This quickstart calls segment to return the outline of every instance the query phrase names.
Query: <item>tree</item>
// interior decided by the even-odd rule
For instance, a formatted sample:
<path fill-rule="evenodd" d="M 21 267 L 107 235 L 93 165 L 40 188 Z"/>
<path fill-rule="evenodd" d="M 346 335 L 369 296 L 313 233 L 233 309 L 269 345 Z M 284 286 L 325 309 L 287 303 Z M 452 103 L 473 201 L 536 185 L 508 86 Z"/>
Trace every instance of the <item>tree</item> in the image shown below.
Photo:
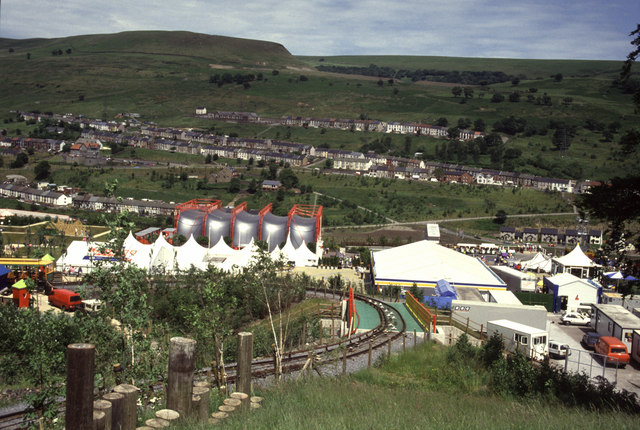
<path fill-rule="evenodd" d="M 509 95 L 509 101 L 512 102 L 519 102 L 520 100 L 520 93 L 517 91 L 515 91 Z"/>
<path fill-rule="evenodd" d="M 571 140 L 571 136 L 569 131 L 566 126 L 562 125 L 556 129 L 552 138 L 552 142 L 554 146 L 557 150 L 566 150 L 570 146 Z"/>
<path fill-rule="evenodd" d="M 451 91 L 454 96 L 455 97 L 459 97 L 462 93 L 462 88 L 459 86 L 454 86 Z"/>
<path fill-rule="evenodd" d="M 468 118 L 459 118 L 458 121 L 458 127 L 461 129 L 467 129 L 471 128 L 472 123 L 470 119 Z"/>
<path fill-rule="evenodd" d="M 51 167 L 48 161 L 41 161 L 35 166 L 34 171 L 36 180 L 40 180 L 45 179 L 49 177 L 51 173 Z"/>
<path fill-rule="evenodd" d="M 476 131 L 484 132 L 486 129 L 486 125 L 483 119 L 479 118 L 474 121 L 473 129 Z"/>
<path fill-rule="evenodd" d="M 229 184 L 228 191 L 230 193 L 235 193 L 239 192 L 241 188 L 241 184 L 239 179 L 237 178 L 232 178 Z"/>
<path fill-rule="evenodd" d="M 631 69 L 633 64 L 637 59 L 640 54 L 640 24 L 638 24 L 636 29 L 629 34 L 629 36 L 637 36 L 630 42 L 635 48 L 628 55 L 621 72 L 621 82 L 628 82 L 629 78 L 631 75 Z M 633 96 L 634 103 L 636 104 L 636 111 L 640 110 L 640 86 L 637 87 Z"/>
<path fill-rule="evenodd" d="M 640 143 L 640 132 L 637 130 L 628 130 L 625 134 L 621 136 L 620 141 L 621 149 L 625 154 L 629 154 L 635 151 L 638 147 Z"/>
<path fill-rule="evenodd" d="M 492 96 L 491 101 L 493 103 L 500 103 L 504 101 L 505 99 L 504 95 L 503 95 L 499 93 L 496 93 Z"/>
<path fill-rule="evenodd" d="M 332 169 L 333 167 L 333 160 L 331 159 L 326 159 L 324 164 L 326 169 Z"/>
<path fill-rule="evenodd" d="M 436 126 L 445 127 L 449 126 L 448 125 L 448 121 L 446 117 L 441 117 L 436 120 Z"/>
<path fill-rule="evenodd" d="M 610 182 L 591 188 L 588 192 L 581 195 L 578 203 L 580 208 L 593 217 L 603 220 L 608 224 L 605 233 L 605 238 L 602 248 L 597 251 L 596 258 L 603 262 L 613 261 L 613 265 L 617 267 L 628 275 L 639 277 L 638 268 L 629 261 L 627 254 L 631 244 L 638 250 L 640 246 L 640 233 L 635 227 L 640 219 L 640 176 L 630 176 L 623 178 L 614 178 Z M 623 282 L 621 294 L 630 294 L 629 285 Z"/>
<path fill-rule="evenodd" d="M 556 82 L 560 82 L 563 80 L 563 76 L 562 73 L 556 73 L 558 74 L 554 75 L 554 79 Z"/>
<path fill-rule="evenodd" d="M 295 174 L 291 168 L 283 168 L 280 173 L 279 178 L 280 181 L 287 189 L 296 188 L 299 182 L 298 178 Z"/>
<path fill-rule="evenodd" d="M 463 90 L 465 99 L 469 98 L 473 98 L 474 92 L 473 88 L 471 87 L 464 87 L 464 89 Z"/>
<path fill-rule="evenodd" d="M 503 224 L 506 222 L 507 216 L 506 212 L 503 210 L 501 209 L 497 211 L 493 220 L 494 223 L 502 225 Z"/>

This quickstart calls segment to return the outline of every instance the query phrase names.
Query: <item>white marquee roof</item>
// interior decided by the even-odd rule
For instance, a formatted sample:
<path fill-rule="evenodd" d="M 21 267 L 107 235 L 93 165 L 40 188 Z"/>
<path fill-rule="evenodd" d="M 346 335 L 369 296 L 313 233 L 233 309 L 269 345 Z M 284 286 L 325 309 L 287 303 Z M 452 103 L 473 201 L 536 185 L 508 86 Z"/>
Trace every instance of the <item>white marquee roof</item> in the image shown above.
<path fill-rule="evenodd" d="M 480 260 L 463 254 L 430 241 L 423 240 L 417 242 L 373 253 L 375 284 L 387 285 L 391 284 L 411 286 L 415 282 L 418 286 L 435 286 L 436 282 L 442 279 L 446 280 L 454 287 L 476 287 L 482 289 L 506 289 L 506 284 L 496 275 Z"/>
<path fill-rule="evenodd" d="M 566 267 L 599 267 L 599 265 L 593 262 L 590 258 L 586 256 L 578 244 L 576 247 L 572 251 L 565 255 L 561 257 L 556 257 L 552 260 Z"/>

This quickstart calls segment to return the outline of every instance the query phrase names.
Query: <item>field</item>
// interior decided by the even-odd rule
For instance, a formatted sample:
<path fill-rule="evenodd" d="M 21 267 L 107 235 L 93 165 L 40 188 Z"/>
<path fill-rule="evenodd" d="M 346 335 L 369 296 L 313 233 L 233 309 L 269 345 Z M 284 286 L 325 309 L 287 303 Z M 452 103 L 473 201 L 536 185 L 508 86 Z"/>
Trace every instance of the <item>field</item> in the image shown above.
<path fill-rule="evenodd" d="M 69 112 L 93 118 L 113 119 L 122 112 L 137 112 L 144 121 L 152 121 L 162 126 L 215 128 L 216 132 L 290 140 L 303 143 L 356 150 L 370 149 L 376 140 L 390 139 L 388 149 L 409 156 L 422 151 L 425 158 L 543 175 L 584 179 L 604 179 L 633 172 L 639 160 L 637 152 L 622 154 L 618 143 L 622 135 L 640 122 L 640 117 L 634 111 L 630 95 L 611 85 L 619 73 L 621 64 L 610 61 L 527 60 L 396 56 L 294 57 L 278 44 L 181 32 L 131 32 L 111 35 L 78 36 L 62 39 L 12 40 L 0 39 L 0 67 L 7 71 L 0 80 L 0 119 L 5 120 L 8 135 L 27 132 L 24 124 L 16 123 L 11 110 Z M 408 143 L 405 137 L 366 133 L 258 127 L 215 123 L 194 118 L 195 106 L 206 106 L 209 111 L 252 111 L 264 116 L 279 117 L 284 115 L 343 118 L 365 117 L 385 121 L 408 121 L 434 124 L 439 118 L 447 118 L 449 127 L 457 125 L 460 119 L 483 120 L 489 133 L 496 122 L 512 116 L 525 120 L 529 131 L 506 135 L 505 151 L 511 149 L 515 158 L 495 162 L 486 153 L 476 158 L 461 153 L 437 154 L 436 149 L 444 140 L 413 136 Z M 488 85 L 473 85 L 473 97 L 455 97 L 451 90 L 454 85 L 404 79 L 379 85 L 377 78 L 317 71 L 316 67 L 322 65 L 365 66 L 371 64 L 391 68 L 502 72 L 520 78 L 516 84 L 510 81 Z M 553 129 L 551 120 L 575 128 L 566 151 L 556 151 L 552 144 Z M 255 79 L 244 86 L 233 83 L 218 85 L 209 82 L 211 76 L 224 75 L 253 75 Z M 602 129 L 585 128 L 588 119 L 605 129 L 613 124 L 611 135 L 604 136 Z M 490 101 L 495 94 L 505 95 L 506 101 L 497 103 Z M 550 98 L 550 106 L 534 101 L 544 95 Z M 507 101 L 513 92 L 520 92 L 520 102 Z"/>

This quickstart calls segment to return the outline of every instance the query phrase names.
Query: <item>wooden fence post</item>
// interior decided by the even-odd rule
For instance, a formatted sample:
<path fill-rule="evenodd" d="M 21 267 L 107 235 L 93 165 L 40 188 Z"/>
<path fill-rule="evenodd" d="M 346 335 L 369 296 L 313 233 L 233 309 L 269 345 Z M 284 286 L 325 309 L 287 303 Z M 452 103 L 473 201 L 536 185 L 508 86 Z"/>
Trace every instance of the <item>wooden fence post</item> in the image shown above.
<path fill-rule="evenodd" d="M 418 349 L 417 348 L 417 332 L 415 328 L 414 329 L 414 350 Z"/>
<path fill-rule="evenodd" d="M 122 419 L 124 403 L 124 395 L 119 393 L 113 392 L 111 393 L 107 393 L 103 395 L 103 399 L 111 404 L 111 430 L 118 430 L 122 428 Z"/>
<path fill-rule="evenodd" d="M 65 424 L 66 429 L 73 430 L 89 429 L 93 427 L 93 401 L 95 348 L 94 345 L 85 343 L 76 343 L 68 345 L 67 349 L 66 386 L 66 401 Z"/>
<path fill-rule="evenodd" d="M 368 367 L 370 368 L 372 364 L 372 342 L 370 341 L 369 340 L 368 358 Z"/>
<path fill-rule="evenodd" d="M 180 337 L 175 337 L 170 340 L 169 352 L 167 400 L 167 409 L 177 411 L 182 418 L 190 415 L 192 399 L 193 379 L 195 364 L 196 340 Z"/>
<path fill-rule="evenodd" d="M 238 335 L 238 349 L 237 372 L 236 392 L 241 392 L 247 394 L 247 400 L 242 400 L 242 409 L 247 412 L 250 408 L 250 401 L 248 400 L 251 395 L 251 365 L 253 354 L 253 334 L 249 332 L 240 332 Z"/>
<path fill-rule="evenodd" d="M 138 387 L 128 384 L 122 384 L 114 387 L 114 391 L 123 395 L 122 408 L 120 425 L 122 430 L 136 430 L 137 408 Z M 115 430 L 119 429 L 119 427 L 115 427 Z"/>
<path fill-rule="evenodd" d="M 91 427 L 95 430 L 105 430 L 106 426 L 106 416 L 105 412 L 96 410 L 94 410 L 93 413 L 93 427 Z"/>

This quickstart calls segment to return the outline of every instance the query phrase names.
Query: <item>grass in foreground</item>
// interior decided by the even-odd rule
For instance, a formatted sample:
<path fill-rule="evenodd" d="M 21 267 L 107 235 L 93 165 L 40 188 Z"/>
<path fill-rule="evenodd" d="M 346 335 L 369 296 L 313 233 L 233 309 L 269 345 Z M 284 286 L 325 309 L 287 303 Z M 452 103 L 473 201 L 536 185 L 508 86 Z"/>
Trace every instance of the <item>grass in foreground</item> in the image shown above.
<path fill-rule="evenodd" d="M 579 408 L 567 408 L 539 398 L 518 401 L 489 394 L 486 387 L 488 375 L 460 366 L 452 366 L 447 359 L 446 347 L 429 344 L 393 358 L 379 367 L 361 371 L 348 377 L 324 378 L 288 382 L 260 393 L 265 397 L 263 408 L 249 415 L 238 415 L 223 423 L 220 427 L 232 429 L 388 429 L 403 428 L 472 429 L 513 429 L 567 428 L 570 424 L 576 428 L 595 428 L 600 427 L 625 429 L 640 428 L 637 417 L 617 412 L 601 412 Z M 205 429 L 211 426 L 185 423 L 182 429 Z"/>

